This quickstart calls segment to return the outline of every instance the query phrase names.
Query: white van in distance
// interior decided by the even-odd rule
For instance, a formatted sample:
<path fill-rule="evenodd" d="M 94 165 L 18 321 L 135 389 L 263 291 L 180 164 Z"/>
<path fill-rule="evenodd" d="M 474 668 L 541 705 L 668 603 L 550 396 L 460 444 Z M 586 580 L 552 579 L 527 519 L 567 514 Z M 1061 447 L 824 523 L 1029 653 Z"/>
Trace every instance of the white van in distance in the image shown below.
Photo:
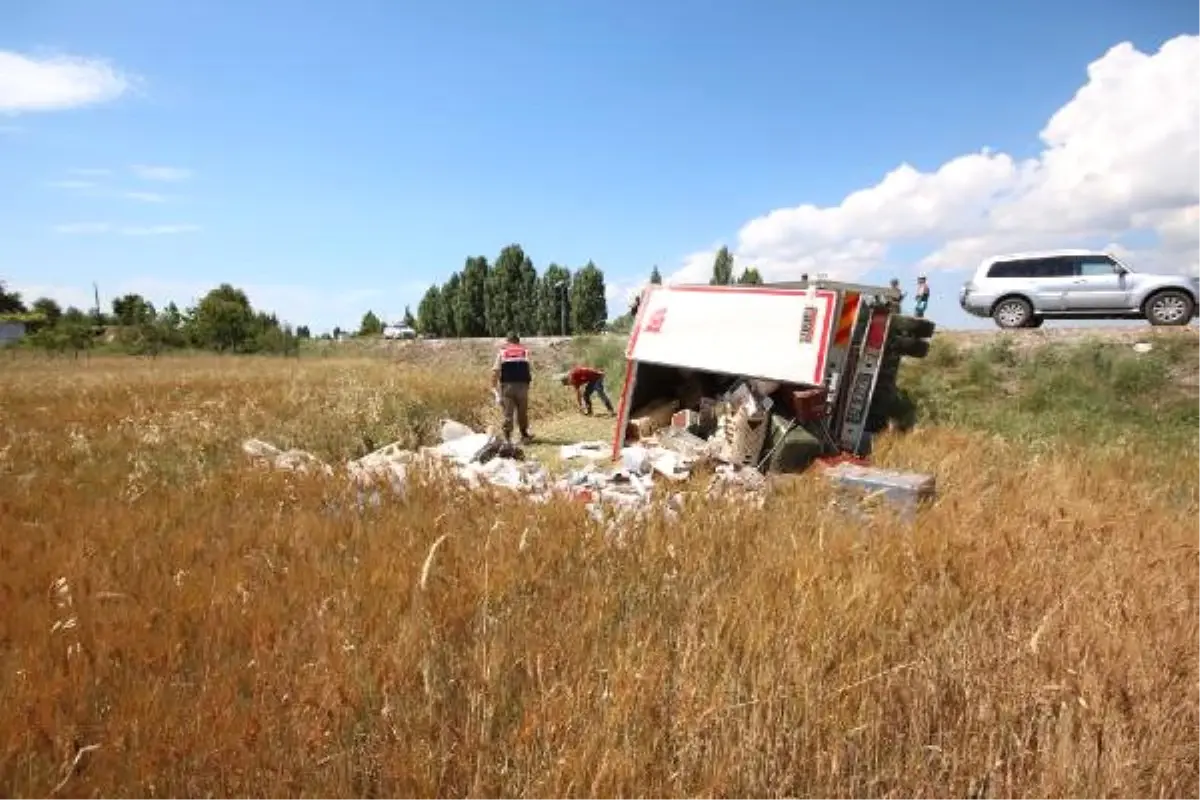
<path fill-rule="evenodd" d="M 415 339 L 417 335 L 414 329 L 400 323 L 393 323 L 385 326 L 382 333 L 384 339 L 402 340 Z"/>

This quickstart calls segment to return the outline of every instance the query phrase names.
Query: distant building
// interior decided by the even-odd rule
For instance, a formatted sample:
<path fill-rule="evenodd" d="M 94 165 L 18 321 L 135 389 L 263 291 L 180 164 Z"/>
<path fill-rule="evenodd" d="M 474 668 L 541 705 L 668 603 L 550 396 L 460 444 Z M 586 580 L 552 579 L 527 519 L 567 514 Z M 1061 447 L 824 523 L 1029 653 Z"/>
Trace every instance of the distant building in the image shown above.
<path fill-rule="evenodd" d="M 0 321 L 0 347 L 11 345 L 16 343 L 26 335 L 27 330 L 25 322 L 9 321 Z"/>

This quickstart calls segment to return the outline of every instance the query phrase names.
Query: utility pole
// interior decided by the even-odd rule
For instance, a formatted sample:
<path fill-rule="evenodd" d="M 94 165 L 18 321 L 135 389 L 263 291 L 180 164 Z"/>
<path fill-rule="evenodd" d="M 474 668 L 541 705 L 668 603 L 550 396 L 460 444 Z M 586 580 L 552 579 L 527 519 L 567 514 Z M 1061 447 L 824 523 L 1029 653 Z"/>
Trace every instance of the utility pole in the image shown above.
<path fill-rule="evenodd" d="M 561 322 L 560 335 L 567 336 L 567 281 L 561 280 L 555 283 L 555 288 L 561 292 L 560 303 Z"/>

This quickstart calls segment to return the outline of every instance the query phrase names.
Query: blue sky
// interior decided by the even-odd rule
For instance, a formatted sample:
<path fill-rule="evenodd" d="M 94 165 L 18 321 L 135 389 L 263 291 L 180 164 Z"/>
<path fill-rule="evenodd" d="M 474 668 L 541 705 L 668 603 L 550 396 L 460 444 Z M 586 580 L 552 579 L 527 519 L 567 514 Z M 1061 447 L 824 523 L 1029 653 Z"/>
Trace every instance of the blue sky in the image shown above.
<path fill-rule="evenodd" d="M 0 118 L 0 278 L 25 290 L 83 303 L 96 280 L 104 296 L 130 289 L 183 302 L 222 280 L 246 287 L 253 302 L 313 328 L 353 327 L 367 307 L 394 317 L 472 254 L 494 256 L 509 242 L 522 243 L 537 265 L 598 263 L 614 287 L 613 314 L 655 263 L 667 274 L 723 242 L 784 277 L 806 258 L 828 258 L 864 280 L 913 279 L 923 258 L 963 231 L 933 223 L 891 238 L 877 228 L 911 192 L 815 244 L 812 230 L 788 244 L 737 244 L 744 224 L 775 209 L 809 204 L 829 209 L 906 163 L 923 175 L 986 146 L 1018 162 L 1039 157 L 1047 145 L 1038 134 L 1088 80 L 1087 66 L 1123 41 L 1150 57 L 1170 38 L 1200 32 L 1197 5 L 1189 0 L 1009 2 L 1002 7 L 958 2 L 655 2 L 384 2 L 380 0 L 165 3 L 158 0 L 43 0 L 0 4 L 0 49 L 37 63 L 61 54 L 104 60 L 121 75 L 122 88 L 95 102 L 36 109 L 19 97 Z M 1166 222 L 1127 223 L 1147 205 L 1101 231 L 1090 221 L 1055 237 L 1063 245 L 1118 242 L 1134 251 L 1156 247 Z M 929 274 L 935 291 L 931 314 L 949 328 L 967 326 L 954 298 L 965 273 L 955 265 Z M 1184 211 L 1194 204 L 1193 180 L 1176 193 Z M 0 69 L 0 107 L 14 80 Z"/>

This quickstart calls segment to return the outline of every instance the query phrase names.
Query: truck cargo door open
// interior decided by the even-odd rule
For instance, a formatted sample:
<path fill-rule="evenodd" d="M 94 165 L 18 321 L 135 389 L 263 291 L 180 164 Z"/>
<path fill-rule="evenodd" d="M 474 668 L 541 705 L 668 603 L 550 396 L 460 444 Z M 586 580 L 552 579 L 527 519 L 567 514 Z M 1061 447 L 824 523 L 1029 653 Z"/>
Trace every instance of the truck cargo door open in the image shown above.
<path fill-rule="evenodd" d="M 679 286 L 675 287 L 652 287 L 643 294 L 626 352 L 627 364 L 614 439 L 614 457 L 623 445 L 639 377 L 639 369 L 644 365 L 657 381 L 670 381 L 668 368 L 763 379 L 798 385 L 821 386 L 824 382 L 837 293 L 830 290 L 738 287 Z"/>

